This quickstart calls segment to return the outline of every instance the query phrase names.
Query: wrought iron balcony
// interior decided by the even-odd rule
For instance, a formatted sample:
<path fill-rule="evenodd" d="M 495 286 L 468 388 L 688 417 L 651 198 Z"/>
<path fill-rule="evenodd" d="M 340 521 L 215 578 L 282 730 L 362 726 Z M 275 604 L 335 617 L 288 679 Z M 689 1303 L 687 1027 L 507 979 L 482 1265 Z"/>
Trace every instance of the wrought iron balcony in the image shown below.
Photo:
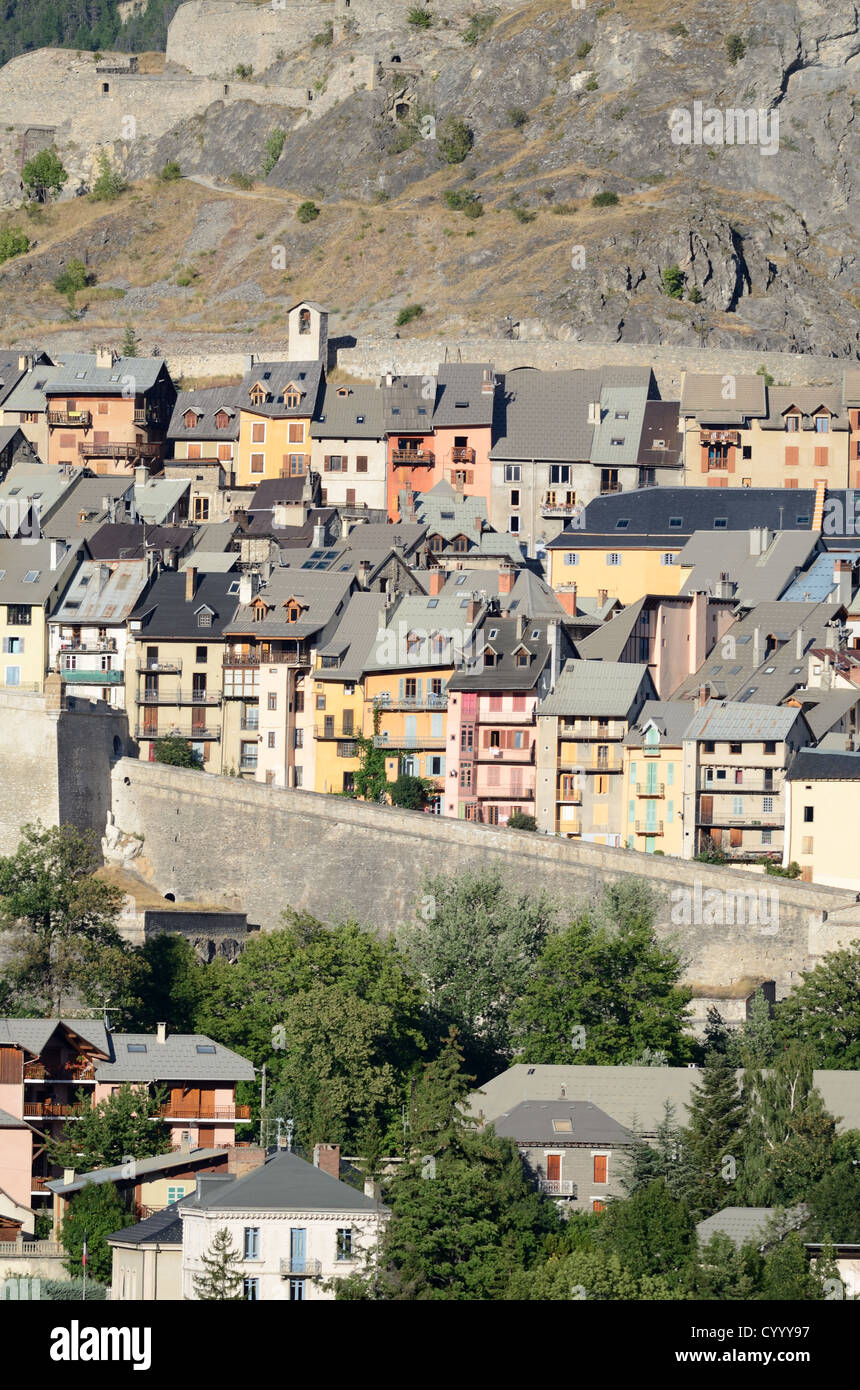
<path fill-rule="evenodd" d="M 658 798 L 663 798 L 665 795 L 665 784 L 661 783 L 640 783 L 636 782 L 636 794 L 641 797 Z"/>
<path fill-rule="evenodd" d="M 659 836 L 664 834 L 664 825 L 662 821 L 651 822 L 647 821 L 635 821 L 635 833 L 650 836 Z"/>
<path fill-rule="evenodd" d="M 301 1256 L 292 1256 L 280 1259 L 280 1272 L 282 1277 L 319 1277 L 322 1271 L 321 1260 Z"/>
<path fill-rule="evenodd" d="M 538 1183 L 539 1191 L 545 1195 L 557 1197 L 576 1197 L 577 1193 L 576 1184 L 571 1180 L 560 1180 L 540 1179 Z"/>

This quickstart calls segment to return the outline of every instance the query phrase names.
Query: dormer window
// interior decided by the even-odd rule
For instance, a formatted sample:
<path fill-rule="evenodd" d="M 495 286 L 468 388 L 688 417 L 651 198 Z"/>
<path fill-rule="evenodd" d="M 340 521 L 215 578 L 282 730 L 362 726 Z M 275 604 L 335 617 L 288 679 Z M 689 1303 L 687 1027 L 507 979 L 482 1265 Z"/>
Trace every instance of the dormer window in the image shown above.
<path fill-rule="evenodd" d="M 451 542 L 451 548 L 456 553 L 463 553 L 468 551 L 469 545 L 468 538 L 463 534 L 455 536 Z"/>
<path fill-rule="evenodd" d="M 796 414 L 790 414 L 785 416 L 785 428 L 787 432 L 797 432 L 799 429 L 799 416 Z"/>
<path fill-rule="evenodd" d="M 292 382 L 285 388 L 283 400 L 286 406 L 291 409 L 295 409 L 299 406 L 301 398 L 301 394 L 297 386 Z"/>
<path fill-rule="evenodd" d="M 337 389 L 337 396 L 343 398 L 347 397 L 350 393 L 349 388 L 342 386 Z"/>
<path fill-rule="evenodd" d="M 250 398 L 252 405 L 257 406 L 265 404 L 267 397 L 267 393 L 264 387 L 261 383 L 257 382 L 252 387 L 250 391 Z"/>
<path fill-rule="evenodd" d="M 301 610 L 300 604 L 295 600 L 289 600 L 284 605 L 286 623 L 293 624 L 299 621 Z"/>
<path fill-rule="evenodd" d="M 259 598 L 254 601 L 251 607 L 250 615 L 252 622 L 261 622 L 265 617 L 267 611 L 267 607 L 263 599 Z"/>
<path fill-rule="evenodd" d="M 210 608 L 201 608 L 197 615 L 198 628 L 209 628 L 212 626 L 213 612 Z"/>
<path fill-rule="evenodd" d="M 191 429 L 196 428 L 199 418 L 196 412 L 192 410 L 188 410 L 185 414 L 184 419 L 185 429 Z"/>
<path fill-rule="evenodd" d="M 522 650 L 517 653 L 516 663 L 518 667 L 526 667 L 529 665 L 530 657 L 529 652 Z"/>
<path fill-rule="evenodd" d="M 816 415 L 814 418 L 814 428 L 815 432 L 829 432 L 830 418 L 828 415 Z"/>
<path fill-rule="evenodd" d="M 223 429 L 227 428 L 230 422 L 230 416 L 223 410 L 217 413 L 215 417 L 215 421 L 217 429 Z"/>

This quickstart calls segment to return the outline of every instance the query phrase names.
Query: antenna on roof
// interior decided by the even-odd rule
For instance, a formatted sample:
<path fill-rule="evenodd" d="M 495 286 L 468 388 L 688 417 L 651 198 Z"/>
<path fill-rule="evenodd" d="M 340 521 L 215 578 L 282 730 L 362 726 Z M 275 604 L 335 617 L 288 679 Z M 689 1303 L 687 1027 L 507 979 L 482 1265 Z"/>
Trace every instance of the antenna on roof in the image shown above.
<path fill-rule="evenodd" d="M 106 996 L 103 1002 L 103 1020 L 105 1028 L 107 1032 L 111 1032 L 111 1026 L 109 1018 L 109 1014 L 112 1012 L 121 1012 L 120 1007 L 109 1008 L 107 1007 L 110 996 Z"/>

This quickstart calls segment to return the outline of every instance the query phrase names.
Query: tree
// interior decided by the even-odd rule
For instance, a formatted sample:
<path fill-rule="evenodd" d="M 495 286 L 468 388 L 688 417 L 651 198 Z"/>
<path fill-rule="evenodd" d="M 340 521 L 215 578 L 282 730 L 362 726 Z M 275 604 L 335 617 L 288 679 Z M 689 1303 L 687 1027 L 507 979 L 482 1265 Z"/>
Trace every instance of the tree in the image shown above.
<path fill-rule="evenodd" d="M 86 288 L 92 281 L 92 277 L 83 261 L 78 258 L 71 258 L 65 270 L 58 274 L 53 283 L 55 289 L 60 293 L 66 295 L 71 312 L 75 310 L 76 294 Z"/>
<path fill-rule="evenodd" d="M 682 968 L 677 952 L 657 940 L 653 926 L 654 903 L 642 885 L 609 885 L 598 907 L 582 909 L 569 928 L 547 939 L 541 956 L 510 1015 L 514 1042 L 528 1063 L 618 1064 L 635 1061 L 646 1048 L 666 1052 L 674 1063 L 686 1061 L 692 1053 L 691 1039 L 683 1032 L 690 992 L 679 985 Z"/>
<path fill-rule="evenodd" d="M 210 1253 L 201 1255 L 204 1272 L 193 1279 L 195 1293 L 198 1299 L 208 1301 L 239 1301 L 243 1299 L 243 1276 L 240 1268 L 242 1255 L 233 1246 L 228 1227 L 218 1229 L 213 1239 Z"/>
<path fill-rule="evenodd" d="M 860 1169 L 850 1161 L 837 1164 L 824 1175 L 819 1183 L 814 1186 L 808 1196 L 808 1204 L 811 1212 L 810 1235 L 813 1240 L 822 1241 L 830 1238 L 841 1243 L 860 1244 Z"/>
<path fill-rule="evenodd" d="M 373 737 L 356 734 L 354 740 L 359 760 L 359 766 L 354 775 L 354 789 L 357 796 L 367 801 L 378 802 L 387 797 L 389 786 L 386 769 L 386 760 L 398 751 L 376 746 L 375 739 L 380 733 L 382 708 L 377 705 L 373 711 Z"/>
<path fill-rule="evenodd" d="M 78 1096 L 80 1115 L 60 1139 L 46 1141 L 50 1160 L 64 1167 L 85 1171 L 114 1166 L 169 1152 L 171 1148 L 169 1127 L 159 1118 L 159 1111 L 164 1102 L 163 1094 L 150 1095 L 147 1089 L 124 1083 L 116 1092 L 95 1105 L 90 1105 L 90 1097 L 82 1093 Z"/>
<path fill-rule="evenodd" d="M 529 831 L 533 832 L 537 830 L 537 822 L 534 816 L 517 809 L 512 812 L 509 817 L 507 823 L 507 828 L 516 830 Z"/>
<path fill-rule="evenodd" d="M 775 1031 L 783 1041 L 795 1041 L 808 1045 L 812 1050 L 817 1068 L 857 1070 L 860 1065 L 860 942 L 855 942 L 846 948 L 827 953 L 777 1007 L 774 1022 Z"/>
<path fill-rule="evenodd" d="M 695 1225 L 692 1215 L 684 1202 L 671 1194 L 666 1184 L 657 1180 L 638 1190 L 622 1201 L 611 1201 L 605 1211 L 600 1243 L 619 1258 L 621 1265 L 637 1278 L 647 1275 L 661 1275 L 674 1285 L 680 1282 L 695 1253 Z"/>
<path fill-rule="evenodd" d="M 400 933 L 403 951 L 424 985 L 432 1011 L 442 1031 L 453 1023 L 461 1032 L 470 1067 L 491 1075 L 499 1060 L 509 1055 L 511 1044 L 509 1014 L 513 1002 L 521 997 L 554 921 L 555 907 L 542 892 L 533 896 L 510 889 L 496 869 L 482 873 L 466 872 L 453 876 L 440 875 L 427 881 L 417 922 Z"/>
<path fill-rule="evenodd" d="M 139 343 L 133 326 L 130 322 L 125 325 L 124 335 L 121 350 L 122 357 L 129 358 L 137 357 L 139 350 Z"/>
<path fill-rule="evenodd" d="M 736 1032 L 729 1035 L 726 1052 L 734 1064 L 753 1069 L 768 1066 L 778 1053 L 779 1047 L 770 1005 L 762 990 L 758 988 L 753 997 L 746 1020 Z"/>
<path fill-rule="evenodd" d="M 169 160 L 162 168 L 159 174 L 159 179 L 164 182 L 176 181 L 182 178 L 181 165 L 175 160 Z"/>
<path fill-rule="evenodd" d="M 264 176 L 268 175 L 279 161 L 286 138 L 286 131 L 280 127 L 275 127 L 266 138 L 264 148 L 264 157 L 262 171 Z"/>
<path fill-rule="evenodd" d="M 96 1184 L 88 1182 L 69 1202 L 60 1232 L 61 1242 L 67 1254 L 65 1264 L 69 1274 L 78 1275 L 82 1272 L 82 1259 L 84 1239 L 87 1245 L 87 1272 L 104 1284 L 110 1283 L 112 1267 L 112 1252 L 106 1241 L 106 1237 L 134 1223 L 135 1217 L 124 1205 L 116 1187 L 109 1183 Z"/>
<path fill-rule="evenodd" d="M 440 126 L 437 133 L 437 143 L 439 151 L 446 162 L 452 165 L 462 163 L 471 151 L 474 141 L 473 132 L 465 122 L 450 115 Z"/>
<path fill-rule="evenodd" d="M 668 297 L 675 299 L 681 299 L 683 295 L 683 288 L 686 277 L 677 264 L 673 264 L 663 270 L 661 278 L 664 292 Z"/>
<path fill-rule="evenodd" d="M 598 1247 L 553 1253 L 545 1262 L 529 1270 L 515 1271 L 505 1297 L 513 1300 L 570 1301 L 572 1296 L 584 1298 L 590 1302 L 603 1301 L 664 1301 L 677 1299 L 678 1293 L 672 1282 L 663 1276 L 636 1276 L 622 1265 L 618 1255 Z"/>
<path fill-rule="evenodd" d="M 769 1070 L 747 1069 L 743 1081 L 748 1117 L 744 1140 L 743 1165 L 738 1184 L 742 1202 L 748 1205 L 779 1206 L 804 1201 L 811 1190 L 824 1176 L 829 1165 L 835 1140 L 835 1122 L 825 1109 L 820 1094 L 813 1088 L 812 1061 L 809 1051 L 793 1043 L 785 1052 L 778 1054 Z"/>
<path fill-rule="evenodd" d="M 684 1139 L 684 1131 L 675 1121 L 675 1107 L 667 1100 L 664 1104 L 663 1117 L 657 1126 L 653 1144 L 637 1133 L 637 1143 L 624 1154 L 625 1175 L 622 1183 L 628 1193 L 634 1193 L 656 1181 L 662 1181 L 673 1196 L 680 1199 L 685 1197 L 694 1180 L 690 1157 Z"/>
<path fill-rule="evenodd" d="M 483 1300 L 503 1297 L 514 1271 L 529 1267 L 541 1256 L 547 1236 L 561 1231 L 561 1221 L 553 1202 L 538 1195 L 525 1175 L 519 1154 L 511 1141 L 497 1137 L 491 1127 L 477 1134 L 463 1111 L 463 1101 L 471 1080 L 462 1071 L 463 1061 L 456 1034 L 450 1034 L 437 1062 L 429 1065 L 415 1090 L 409 1153 L 383 1195 L 392 1215 L 380 1242 L 376 1265 L 363 1280 L 367 1294 L 375 1298 L 405 1300 Z M 350 1290 L 338 1291 L 339 1298 L 349 1296 Z"/>
<path fill-rule="evenodd" d="M 730 1237 L 723 1233 L 715 1233 L 699 1251 L 696 1261 L 689 1269 L 688 1286 L 690 1296 L 696 1300 L 715 1301 L 748 1301 L 758 1296 L 764 1269 L 762 1258 L 753 1242 L 738 1248 Z"/>
<path fill-rule="evenodd" d="M 311 200 L 304 200 L 298 207 L 296 213 L 297 219 L 302 223 L 308 223 L 319 217 L 320 213 L 319 207 Z"/>
<path fill-rule="evenodd" d="M 21 178 L 28 196 L 39 202 L 47 202 L 52 195 L 58 194 L 69 178 L 54 148 L 41 150 L 23 166 Z"/>
<path fill-rule="evenodd" d="M 761 1298 L 770 1301 L 818 1301 L 824 1298 L 821 1274 L 809 1264 L 803 1242 L 798 1234 L 792 1231 L 787 1234 L 765 1255 Z"/>
<path fill-rule="evenodd" d="M 200 768 L 201 764 L 200 756 L 193 748 L 189 740 L 177 733 L 164 736 L 155 740 L 153 744 L 153 755 L 155 761 L 164 764 L 188 768 Z"/>
<path fill-rule="evenodd" d="M 9 226 L 0 229 L 0 263 L 19 255 L 28 252 L 30 248 L 30 240 L 20 228 Z"/>
<path fill-rule="evenodd" d="M 21 841 L 14 855 L 0 859 L 0 931 L 8 932 L 12 955 L 5 968 L 6 978 L 18 996 L 32 1001 L 39 1012 L 60 1015 L 71 994 L 81 990 L 96 994 L 104 978 L 129 952 L 115 926 L 122 898 L 119 890 L 93 875 L 100 862 L 94 835 L 69 825 L 45 829 L 39 823 L 23 826 Z"/>
<path fill-rule="evenodd" d="M 405 809 L 422 810 L 428 803 L 429 799 L 428 784 L 423 778 L 401 772 L 396 781 L 390 787 L 391 804 Z"/>
<path fill-rule="evenodd" d="M 717 1008 L 713 1005 L 708 1007 L 704 1035 L 703 1050 L 706 1058 L 711 1054 L 727 1055 L 731 1036 L 730 1031 Z"/>
<path fill-rule="evenodd" d="M 141 999 L 129 1025 L 129 1031 L 153 1031 L 159 1021 L 169 1020 L 174 1031 L 190 1033 L 196 1031 L 198 1013 L 206 994 L 206 967 L 199 959 L 187 938 L 177 935 L 162 933 L 147 940 L 141 951 L 141 960 L 145 968 L 139 989 Z"/>
<path fill-rule="evenodd" d="M 112 166 L 105 150 L 100 150 L 97 156 L 97 167 L 98 171 L 90 195 L 92 201 L 114 201 L 127 189 L 127 183 L 119 171 Z"/>
<path fill-rule="evenodd" d="M 730 63 L 734 66 L 745 54 L 746 50 L 746 46 L 742 36 L 737 33 L 733 33 L 727 36 L 726 43 L 726 47 Z"/>
<path fill-rule="evenodd" d="M 688 1203 L 697 1221 L 734 1202 L 734 1186 L 743 1148 L 744 1102 L 739 1092 L 735 1068 L 723 1054 L 711 1054 L 707 1059 L 696 1088 L 688 1104 L 689 1122 L 683 1134 L 683 1140 L 693 1171 L 693 1180 L 687 1195 Z"/>

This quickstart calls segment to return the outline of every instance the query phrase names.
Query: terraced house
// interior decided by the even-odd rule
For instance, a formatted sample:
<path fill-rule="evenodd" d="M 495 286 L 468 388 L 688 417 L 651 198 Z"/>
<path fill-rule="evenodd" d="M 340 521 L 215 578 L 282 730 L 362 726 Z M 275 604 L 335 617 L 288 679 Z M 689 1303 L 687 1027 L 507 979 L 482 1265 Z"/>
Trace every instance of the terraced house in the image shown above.
<path fill-rule="evenodd" d="M 128 637 L 127 620 L 149 583 L 149 569 L 145 559 L 117 561 L 111 564 L 87 560 L 80 565 L 64 598 L 49 622 L 49 664 L 58 668 L 65 684 L 81 688 L 81 694 L 101 699 L 116 709 L 126 709 L 125 688 Z"/>
<path fill-rule="evenodd" d="M 63 541 L 43 540 L 26 545 L 14 540 L 0 540 L 0 688 L 42 692 L 49 663 L 49 620 L 59 606 L 83 558 L 83 552 L 66 547 Z"/>
<path fill-rule="evenodd" d="M 622 842 L 629 848 L 652 854 L 658 850 L 667 855 L 681 855 L 683 844 L 683 767 L 684 735 L 693 715 L 689 703 L 681 701 L 647 701 L 623 740 L 624 780 L 622 802 L 626 812 L 622 829 Z"/>
<path fill-rule="evenodd" d="M 47 413 L 48 439 L 47 463 L 56 467 L 84 464 L 97 474 L 129 474 L 141 463 L 159 466 L 165 452 L 165 440 L 177 393 L 163 358 L 119 358 L 107 347 L 94 355 L 72 361 L 61 371 L 51 375 L 44 385 Z"/>
<path fill-rule="evenodd" d="M 357 512 L 364 510 L 385 511 L 387 479 L 387 442 L 385 433 L 382 391 L 377 387 L 368 385 L 335 385 L 328 383 L 325 387 L 318 416 L 311 424 L 311 468 L 320 476 L 324 503 Z"/>

